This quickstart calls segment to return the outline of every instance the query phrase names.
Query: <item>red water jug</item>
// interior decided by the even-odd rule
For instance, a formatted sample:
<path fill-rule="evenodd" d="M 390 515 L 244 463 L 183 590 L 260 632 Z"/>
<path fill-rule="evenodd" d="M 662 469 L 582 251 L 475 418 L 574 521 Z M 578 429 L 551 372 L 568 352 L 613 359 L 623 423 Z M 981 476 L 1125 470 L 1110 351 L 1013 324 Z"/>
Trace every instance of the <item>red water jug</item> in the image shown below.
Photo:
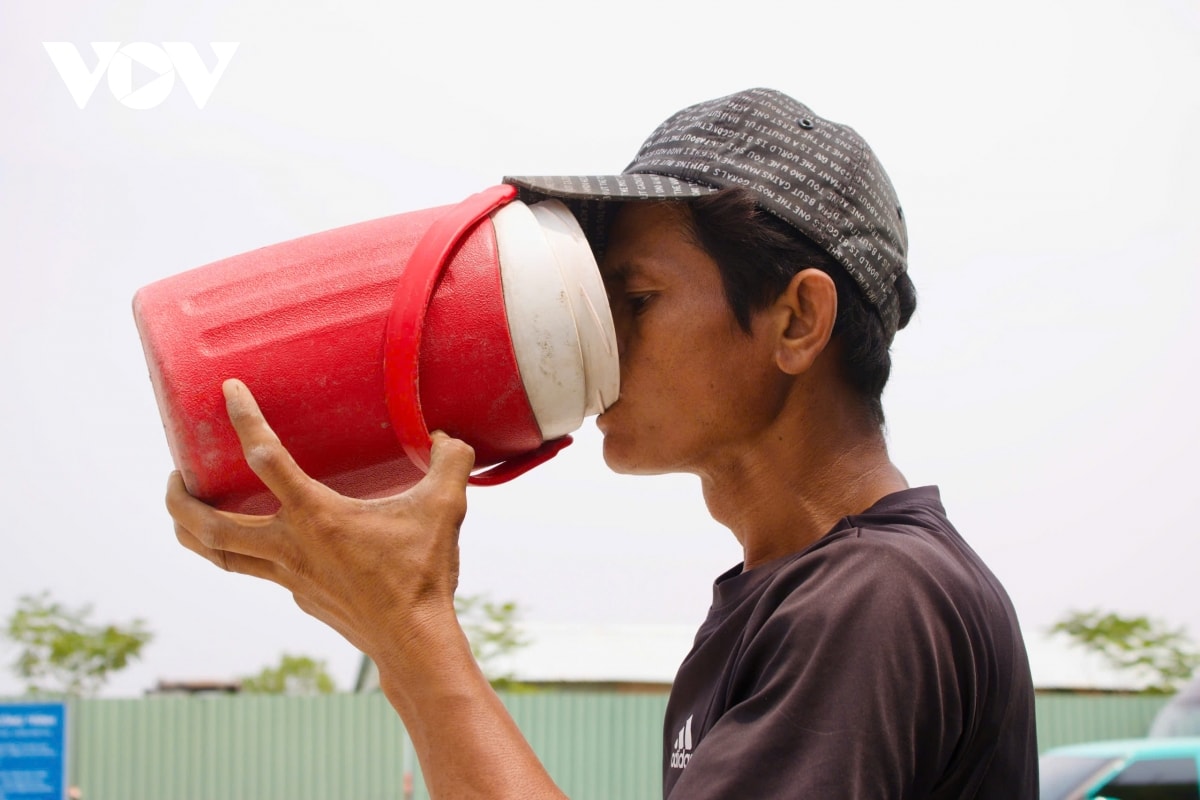
<path fill-rule="evenodd" d="M 245 463 L 224 409 L 220 383 L 233 376 L 247 383 L 279 437 L 305 471 L 341 493 L 359 497 L 384 496 L 416 483 L 428 467 L 431 430 L 441 429 L 475 447 L 477 466 L 490 468 L 471 476 L 474 484 L 506 481 L 557 454 L 586 416 L 605 410 L 617 397 L 619 377 L 615 333 L 605 291 L 591 250 L 574 216 L 557 200 L 528 206 L 516 200 L 513 186 L 496 186 L 452 206 L 412 212 L 340 228 L 242 254 L 148 285 L 136 293 L 133 307 L 169 448 L 190 492 L 220 508 L 250 513 L 271 512 L 278 504 Z"/>

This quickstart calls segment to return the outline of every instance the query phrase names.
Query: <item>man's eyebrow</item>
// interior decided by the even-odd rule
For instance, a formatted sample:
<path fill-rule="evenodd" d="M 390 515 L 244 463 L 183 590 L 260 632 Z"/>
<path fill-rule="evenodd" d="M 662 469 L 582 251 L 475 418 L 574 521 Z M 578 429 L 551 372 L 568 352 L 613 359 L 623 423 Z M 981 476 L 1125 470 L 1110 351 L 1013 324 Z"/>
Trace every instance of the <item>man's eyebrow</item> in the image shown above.
<path fill-rule="evenodd" d="M 634 261 L 623 260 L 613 265 L 605 267 L 603 272 L 614 277 L 624 279 L 635 276 L 640 276 L 648 271 L 640 264 Z"/>

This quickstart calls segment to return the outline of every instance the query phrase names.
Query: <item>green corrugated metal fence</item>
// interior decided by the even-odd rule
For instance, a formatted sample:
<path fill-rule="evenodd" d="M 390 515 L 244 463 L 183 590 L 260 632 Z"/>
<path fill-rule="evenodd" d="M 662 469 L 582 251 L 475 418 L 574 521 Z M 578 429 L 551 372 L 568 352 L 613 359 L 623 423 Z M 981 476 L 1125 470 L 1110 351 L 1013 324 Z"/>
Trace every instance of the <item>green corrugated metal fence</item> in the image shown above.
<path fill-rule="evenodd" d="M 74 700 L 69 703 L 69 783 L 80 786 L 88 800 L 404 800 L 405 769 L 416 771 L 413 800 L 428 798 L 399 719 L 381 693 L 308 697 L 237 695 Z M 502 693 L 506 705 L 555 780 L 576 800 L 649 799 L 661 796 L 660 757 L 665 694 L 623 694 L 608 692 L 546 692 Z M 489 736 L 489 730 L 463 730 L 462 736 Z"/>
<path fill-rule="evenodd" d="M 556 782 L 574 800 L 656 800 L 661 797 L 662 733 L 666 694 L 639 694 L 546 692 L 506 695 L 505 704 Z"/>
<path fill-rule="evenodd" d="M 404 729 L 385 699 L 376 695 L 342 695 L 322 697 L 243 696 L 149 697 L 144 699 L 76 701 L 70 709 L 72 740 L 69 775 L 72 783 L 81 787 L 85 800 L 309 800 L 400 798 L 404 768 Z"/>
<path fill-rule="evenodd" d="M 404 800 L 403 775 L 416 764 L 398 719 L 381 693 L 311 697 L 231 696 L 75 700 L 69 704 L 70 749 L 68 778 L 83 789 L 85 800 Z M 640 800 L 660 797 L 661 741 L 666 695 L 601 692 L 544 691 L 502 694 L 508 708 L 553 777 L 574 800 Z M 1165 697 L 1052 694 L 1037 697 L 1039 748 L 1087 740 L 1143 736 Z M 412 800 L 428 798 L 418 773 Z M 462 737 L 490 735 L 484 729 L 463 731 Z"/>
<path fill-rule="evenodd" d="M 1145 736 L 1155 715 L 1170 697 L 1159 695 L 1097 695 L 1062 693 L 1039 694 L 1036 699 L 1036 716 L 1039 750 L 1044 752 L 1052 747 L 1081 742 L 1106 739 L 1133 738 Z"/>

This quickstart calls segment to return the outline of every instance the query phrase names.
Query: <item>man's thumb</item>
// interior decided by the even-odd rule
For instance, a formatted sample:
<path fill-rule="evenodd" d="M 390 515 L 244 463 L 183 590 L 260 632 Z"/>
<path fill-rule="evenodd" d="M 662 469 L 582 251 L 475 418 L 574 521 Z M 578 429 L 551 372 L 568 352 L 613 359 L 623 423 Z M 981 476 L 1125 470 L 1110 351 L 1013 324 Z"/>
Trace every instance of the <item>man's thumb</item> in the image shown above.
<path fill-rule="evenodd" d="M 474 465 L 475 454 L 471 446 L 440 431 L 435 431 L 431 435 L 432 444 L 430 458 L 429 478 L 435 483 L 465 486 Z"/>

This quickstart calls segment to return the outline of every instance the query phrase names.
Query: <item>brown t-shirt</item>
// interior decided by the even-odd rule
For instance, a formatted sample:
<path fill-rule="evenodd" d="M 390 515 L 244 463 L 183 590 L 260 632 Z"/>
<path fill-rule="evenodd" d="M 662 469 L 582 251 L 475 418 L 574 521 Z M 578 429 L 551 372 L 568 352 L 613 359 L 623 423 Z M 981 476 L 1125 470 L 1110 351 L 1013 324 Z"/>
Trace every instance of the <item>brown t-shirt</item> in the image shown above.
<path fill-rule="evenodd" d="M 892 493 L 861 514 L 842 519 L 830 533 L 804 551 L 743 573 L 739 565 L 715 581 L 713 606 L 674 682 L 664 725 L 664 796 L 677 800 L 924 798 L 943 800 L 1036 800 L 1038 789 L 1034 697 L 1026 652 L 1013 608 L 1001 584 L 949 523 L 935 486 Z"/>

